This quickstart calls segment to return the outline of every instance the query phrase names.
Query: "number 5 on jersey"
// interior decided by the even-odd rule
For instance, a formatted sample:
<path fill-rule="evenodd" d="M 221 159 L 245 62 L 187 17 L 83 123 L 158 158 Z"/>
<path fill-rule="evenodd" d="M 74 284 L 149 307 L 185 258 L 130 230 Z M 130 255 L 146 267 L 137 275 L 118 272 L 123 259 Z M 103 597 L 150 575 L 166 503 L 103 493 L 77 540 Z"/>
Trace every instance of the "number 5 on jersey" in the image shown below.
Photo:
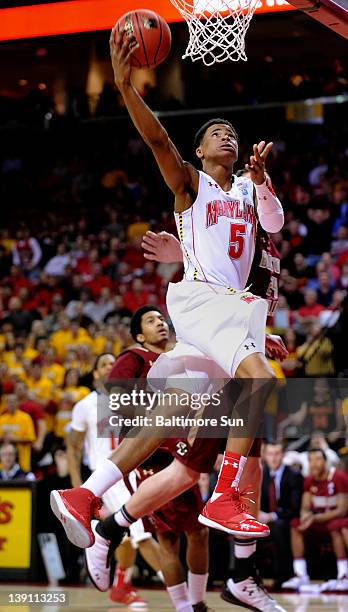
<path fill-rule="evenodd" d="M 246 223 L 231 223 L 230 228 L 229 247 L 228 252 L 230 259 L 239 259 L 243 253 L 244 247 L 244 237 L 246 233 Z"/>

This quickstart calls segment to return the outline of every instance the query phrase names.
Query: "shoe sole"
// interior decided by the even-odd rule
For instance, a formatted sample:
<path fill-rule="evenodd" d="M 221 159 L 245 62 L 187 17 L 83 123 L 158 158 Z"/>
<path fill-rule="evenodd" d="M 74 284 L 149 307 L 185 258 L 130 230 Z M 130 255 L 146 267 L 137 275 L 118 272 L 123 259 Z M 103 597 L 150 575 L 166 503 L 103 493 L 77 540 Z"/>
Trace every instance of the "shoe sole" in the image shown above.
<path fill-rule="evenodd" d="M 229 534 L 236 535 L 242 537 L 248 538 L 253 537 L 257 538 L 268 537 L 270 533 L 260 532 L 249 532 L 242 530 L 233 530 L 229 528 L 223 526 L 219 523 L 205 517 L 204 515 L 200 514 L 197 520 L 202 524 L 209 527 L 214 528 L 218 530 L 223 531 Z"/>
<path fill-rule="evenodd" d="M 89 578 L 96 589 L 101 592 L 106 592 L 110 589 L 109 584 L 108 585 L 105 589 L 101 589 L 99 585 L 97 584 L 93 578 L 89 568 L 88 561 L 88 556 L 86 552 L 85 551 L 86 565 L 87 571 Z"/>
<path fill-rule="evenodd" d="M 112 600 L 110 596 L 109 599 L 112 603 L 114 607 L 118 607 L 122 608 L 127 607 L 127 609 L 134 610 L 138 610 L 143 612 L 147 612 L 149 609 L 148 605 L 144 603 L 145 604 L 136 603 L 136 602 L 128 604 L 127 604 Z"/>
<path fill-rule="evenodd" d="M 76 546 L 80 548 L 88 548 L 94 544 L 94 537 L 83 525 L 80 521 L 71 514 L 65 505 L 61 497 L 57 491 L 52 491 L 50 495 L 50 504 L 53 512 L 62 525 L 69 540 Z"/>
<path fill-rule="evenodd" d="M 131 610 L 141 610 L 142 612 L 146 612 L 149 610 L 148 605 L 145 601 L 144 603 L 138 602 L 133 602 L 128 604 L 119 602 L 120 601 L 114 601 L 110 596 L 109 599 L 112 602 L 114 606 L 119 607 L 126 607 Z"/>
<path fill-rule="evenodd" d="M 243 602 L 237 598 L 230 592 L 229 591 L 229 595 L 226 595 L 223 591 L 220 595 L 221 599 L 231 604 L 236 606 L 245 608 L 252 611 L 253 612 L 260 612 L 260 609 L 250 605 Z"/>

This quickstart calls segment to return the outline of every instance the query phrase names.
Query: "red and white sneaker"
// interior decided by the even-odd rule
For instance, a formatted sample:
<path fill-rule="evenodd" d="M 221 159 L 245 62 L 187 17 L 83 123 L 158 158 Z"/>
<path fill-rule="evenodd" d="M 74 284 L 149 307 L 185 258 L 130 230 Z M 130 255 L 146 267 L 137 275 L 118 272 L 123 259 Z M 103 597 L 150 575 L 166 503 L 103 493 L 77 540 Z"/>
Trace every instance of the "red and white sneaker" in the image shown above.
<path fill-rule="evenodd" d="M 198 518 L 199 522 L 207 526 L 241 537 L 246 537 L 250 536 L 257 537 L 267 537 L 270 531 L 268 526 L 257 521 L 253 516 L 247 513 L 248 506 L 241 501 L 241 495 L 238 489 L 233 488 L 229 488 L 214 501 L 209 500 Z"/>
<path fill-rule="evenodd" d="M 128 606 L 132 610 L 148 610 L 148 603 L 141 597 L 136 589 L 131 585 L 126 584 L 122 588 L 112 587 L 109 596 L 110 600 L 114 602 L 124 606 Z"/>
<path fill-rule="evenodd" d="M 97 497 L 88 489 L 79 487 L 66 490 L 55 490 L 51 491 L 50 500 L 51 509 L 64 528 L 68 539 L 76 546 L 82 548 L 88 548 L 94 544 L 95 538 L 91 526 L 91 521 L 101 506 L 101 500 Z"/>

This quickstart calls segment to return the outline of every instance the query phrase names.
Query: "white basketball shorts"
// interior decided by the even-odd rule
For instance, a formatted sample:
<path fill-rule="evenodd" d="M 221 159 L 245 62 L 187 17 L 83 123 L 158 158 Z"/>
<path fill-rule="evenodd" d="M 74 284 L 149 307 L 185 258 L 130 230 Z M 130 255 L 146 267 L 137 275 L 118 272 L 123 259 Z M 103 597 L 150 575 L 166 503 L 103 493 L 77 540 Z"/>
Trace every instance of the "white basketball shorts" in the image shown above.
<path fill-rule="evenodd" d="M 177 343 L 174 349 L 160 356 L 150 370 L 148 378 L 152 387 L 159 386 L 159 380 L 168 379 L 163 388 L 178 388 L 202 393 L 207 389 L 209 380 L 233 377 L 241 362 L 248 356 L 256 352 L 265 353 L 265 332 L 268 306 L 267 301 L 246 290 L 233 292 L 225 287 L 202 282 L 184 280 L 178 283 L 169 283 L 167 295 L 167 308 L 176 332 Z M 184 383 L 184 379 L 191 379 L 188 385 Z"/>

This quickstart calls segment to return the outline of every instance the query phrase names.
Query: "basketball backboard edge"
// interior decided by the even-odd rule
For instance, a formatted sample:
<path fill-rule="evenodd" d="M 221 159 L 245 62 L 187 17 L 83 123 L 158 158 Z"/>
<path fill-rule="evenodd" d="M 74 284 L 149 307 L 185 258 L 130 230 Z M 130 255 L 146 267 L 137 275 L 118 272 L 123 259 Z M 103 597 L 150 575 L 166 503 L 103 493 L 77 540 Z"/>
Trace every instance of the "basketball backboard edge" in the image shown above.
<path fill-rule="evenodd" d="M 338 34 L 348 39 L 348 0 L 288 0 L 292 5 L 306 13 L 309 16 L 317 20 L 327 27 L 333 30 Z"/>

